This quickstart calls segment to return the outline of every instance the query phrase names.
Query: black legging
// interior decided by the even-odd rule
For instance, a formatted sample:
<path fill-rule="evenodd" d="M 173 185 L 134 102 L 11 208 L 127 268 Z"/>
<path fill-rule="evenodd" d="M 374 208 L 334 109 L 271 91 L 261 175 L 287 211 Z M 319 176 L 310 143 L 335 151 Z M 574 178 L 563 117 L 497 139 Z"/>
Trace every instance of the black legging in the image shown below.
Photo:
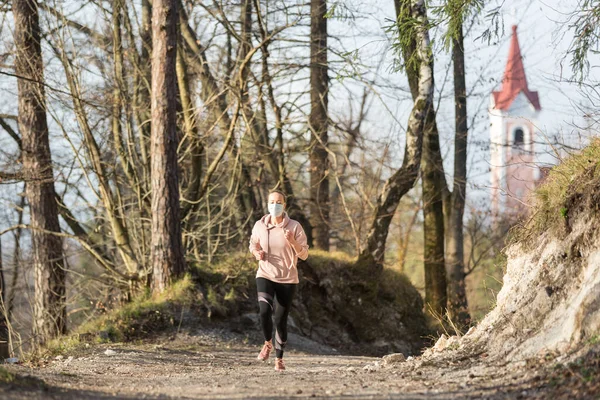
<path fill-rule="evenodd" d="M 261 277 L 256 278 L 261 323 L 265 341 L 272 341 L 273 322 L 272 317 L 274 314 L 276 328 L 275 341 L 276 357 L 283 358 L 283 350 L 287 341 L 287 320 L 296 288 L 297 284 L 289 284 L 277 283 Z M 274 304 L 274 297 L 275 299 L 275 307 Z"/>

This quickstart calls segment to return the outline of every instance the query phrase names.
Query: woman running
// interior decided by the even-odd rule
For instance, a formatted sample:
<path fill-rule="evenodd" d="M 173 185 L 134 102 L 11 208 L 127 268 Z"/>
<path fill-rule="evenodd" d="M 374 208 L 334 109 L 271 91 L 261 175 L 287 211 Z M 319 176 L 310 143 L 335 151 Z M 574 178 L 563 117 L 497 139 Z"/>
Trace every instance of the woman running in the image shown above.
<path fill-rule="evenodd" d="M 278 191 L 274 191 L 269 194 L 268 201 L 268 209 L 269 213 L 256 222 L 253 228 L 249 248 L 259 263 L 256 279 L 260 317 L 265 343 L 257 358 L 263 361 L 267 360 L 273 348 L 272 340 L 273 323 L 272 316 L 275 316 L 275 343 L 276 355 L 275 370 L 284 371 L 283 352 L 287 339 L 287 319 L 298 282 L 297 259 L 305 260 L 308 256 L 308 248 L 306 235 L 301 225 L 297 221 L 290 219 L 285 211 L 286 203 L 285 195 Z"/>

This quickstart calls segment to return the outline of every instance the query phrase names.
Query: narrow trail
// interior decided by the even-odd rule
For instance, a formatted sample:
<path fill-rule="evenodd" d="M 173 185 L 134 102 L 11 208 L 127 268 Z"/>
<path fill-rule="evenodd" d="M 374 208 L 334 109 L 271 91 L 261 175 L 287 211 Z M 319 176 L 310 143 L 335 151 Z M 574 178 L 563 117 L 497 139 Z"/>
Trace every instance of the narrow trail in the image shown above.
<path fill-rule="evenodd" d="M 382 360 L 371 357 L 336 355 L 335 351 L 295 335 L 290 336 L 290 348 L 286 355 L 287 370 L 283 373 L 274 371 L 272 361 L 265 363 L 254 361 L 260 345 L 257 341 L 238 335 L 224 339 L 214 332 L 208 334 L 184 334 L 137 344 L 92 345 L 74 354 L 50 359 L 43 365 L 32 368 L 22 365 L 8 366 L 9 371 L 37 378 L 38 385 L 16 385 L 0 386 L 0 399 L 80 399 L 131 398 L 160 399 L 176 398 L 189 399 L 344 398 L 370 399 L 375 398 L 408 399 L 496 398 L 544 397 L 545 385 L 534 370 L 523 364 L 487 365 L 482 361 L 446 361 L 442 364 L 426 363 L 418 360 L 395 364 L 370 372 L 363 367 Z"/>

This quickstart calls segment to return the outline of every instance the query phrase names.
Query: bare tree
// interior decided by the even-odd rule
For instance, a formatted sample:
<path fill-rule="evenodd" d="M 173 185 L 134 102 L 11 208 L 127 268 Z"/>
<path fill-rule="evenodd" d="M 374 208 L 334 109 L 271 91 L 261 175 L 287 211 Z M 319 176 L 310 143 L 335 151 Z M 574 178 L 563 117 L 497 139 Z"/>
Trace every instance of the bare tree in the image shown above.
<path fill-rule="evenodd" d="M 275 140 L 270 140 L 267 124 L 267 102 L 261 105 L 261 116 L 257 119 L 262 124 L 253 124 L 255 131 L 253 140 L 257 149 L 265 161 L 270 174 L 276 182 L 275 187 L 285 192 L 287 196 L 287 211 L 291 218 L 298 220 L 305 229 L 309 245 L 313 245 L 313 234 L 310 222 L 300 205 L 291 182 L 289 170 L 287 169 L 283 135 L 284 131 L 284 123 L 282 115 L 282 107 L 275 95 L 273 74 L 271 73 L 269 45 L 275 41 L 273 35 L 268 33 L 269 28 L 261 10 L 259 0 L 253 0 L 253 4 L 256 11 L 261 42 L 261 81 L 259 85 L 260 90 L 258 94 L 260 105 L 264 92 L 273 112 Z M 261 125 L 259 130 L 257 125 Z"/>
<path fill-rule="evenodd" d="M 426 122 L 423 144 L 423 153 L 421 166 L 422 178 L 424 254 L 425 297 L 426 308 L 439 316 L 444 314 L 447 300 L 445 259 L 444 254 L 444 212 L 443 203 L 445 184 L 444 170 L 440 168 L 441 155 L 439 147 L 439 135 L 437 126 L 435 109 L 432 104 L 426 111 L 425 124 Z M 406 72 L 412 97 L 414 101 L 418 93 L 418 69 L 419 63 L 414 54 L 414 42 L 408 37 L 406 44 L 402 49 Z M 400 1 L 395 1 L 396 14 L 399 21 L 407 20 Z"/>
<path fill-rule="evenodd" d="M 255 194 L 252 189 L 252 181 L 249 168 L 240 157 L 240 150 L 233 138 L 238 121 L 238 116 L 235 112 L 233 120 L 228 111 L 227 95 L 227 88 L 221 88 L 209 65 L 206 54 L 206 49 L 202 45 L 196 34 L 189 24 L 188 16 L 182 6 L 179 15 L 182 40 L 185 42 L 186 48 L 190 55 L 190 59 L 195 65 L 199 78 L 201 88 L 200 97 L 210 112 L 210 118 L 226 138 L 227 148 L 232 158 L 239 161 L 239 171 L 235 175 L 239 180 L 239 189 L 235 194 L 237 201 L 238 220 L 242 220 L 248 217 L 259 218 L 262 214 Z M 208 188 L 209 180 L 217 166 L 218 162 L 207 169 L 198 197 L 202 197 Z"/>
<path fill-rule="evenodd" d="M 9 355 L 7 351 L 8 347 L 6 342 L 8 342 L 9 334 L 8 326 L 9 324 L 9 318 L 6 306 L 7 302 L 6 290 L 7 288 L 4 271 L 2 255 L 2 246 L 1 235 L 0 238 L 0 357 L 5 358 Z"/>
<path fill-rule="evenodd" d="M 55 159 L 58 212 L 65 223 L 61 235 L 84 248 L 86 263 L 72 265 L 77 269 L 90 267 L 97 283 L 111 287 L 111 293 L 134 294 L 139 285 L 163 287 L 184 268 L 173 271 L 168 264 L 178 257 L 200 262 L 234 249 L 245 241 L 251 222 L 262 216 L 266 192 L 276 187 L 287 193 L 289 216 L 300 221 L 311 238 L 311 226 L 306 215 L 320 218 L 317 230 L 324 232 L 321 247 L 329 246 L 330 228 L 323 217 L 329 212 L 336 225 L 337 249 L 361 249 L 375 209 L 377 219 L 370 237 L 372 266 L 382 262 L 387 230 L 400 198 L 413 186 L 420 159 L 423 113 L 430 99 L 427 78 L 423 80 L 423 95 L 417 99 L 410 120 L 404 166 L 387 182 L 377 208 L 375 201 L 385 182 L 379 177 L 387 172 L 386 162 L 395 156 L 388 145 L 379 155 L 379 139 L 368 137 L 368 103 L 379 101 L 377 83 L 350 76 L 351 87 L 327 77 L 337 73 L 340 42 L 327 36 L 326 1 L 320 1 L 318 18 L 310 14 L 310 3 L 283 7 L 271 2 L 252 0 L 205 3 L 177 1 L 179 32 L 176 54 L 152 43 L 150 25 L 161 22 L 152 16 L 166 3 L 172 9 L 174 2 L 112 0 L 104 3 L 89 2 L 74 11 L 68 4 L 45 2 L 39 5 L 48 28 L 43 42 L 61 64 L 65 73 L 46 76 L 46 90 L 53 90 L 46 112 L 71 155 Z M 339 84 L 349 91 L 350 110 L 361 103 L 357 121 L 351 114 L 349 124 L 340 124 L 348 115 L 327 109 L 328 92 Z M 152 76 L 151 52 L 163 51 L 162 66 L 174 58 L 175 68 L 164 72 L 163 91 Z M 313 149 L 322 153 L 320 177 L 315 185 L 306 173 Z M 156 105 L 162 106 L 160 144 L 151 117 Z M 322 34 L 313 41 L 306 34 L 312 21 Z M 94 12 L 99 17 L 90 27 L 78 17 Z M 73 274 L 73 292 L 88 277 Z M 151 236 L 163 216 L 159 245 Z M 180 233 L 171 234 L 175 228 L 167 222 L 181 219 Z M 361 101 L 356 95 L 356 82 L 366 88 Z M 318 90 L 311 91 L 310 75 L 316 75 Z M 17 181 L 20 175 L 8 172 L 0 176 Z M 162 22 L 162 31 L 167 39 L 171 26 Z M 162 195 L 161 211 L 151 210 Z M 333 200 L 342 206 L 326 211 Z M 180 192 L 180 205 L 171 195 Z M 310 138 L 306 134 L 307 120 L 311 129 Z M 167 269 L 156 272 L 157 264 Z"/>
<path fill-rule="evenodd" d="M 311 132 L 310 157 L 310 220 L 313 231 L 314 246 L 324 250 L 329 250 L 329 166 L 328 153 L 326 149 L 328 142 L 328 93 L 329 87 L 327 53 L 327 5 L 325 0 L 311 0 L 310 84 L 311 110 L 309 120 L 309 124 Z"/>
<path fill-rule="evenodd" d="M 19 205 L 17 209 L 17 226 L 20 227 L 13 231 L 14 239 L 14 246 L 12 259 L 13 267 L 12 276 L 10 286 L 10 290 L 6 301 L 7 315 L 9 322 L 12 321 L 17 284 L 19 277 L 21 266 L 21 238 L 23 230 L 21 227 L 23 223 L 23 216 L 25 205 L 25 196 L 21 195 Z M 26 189 L 24 183 L 24 191 Z"/>
<path fill-rule="evenodd" d="M 43 343 L 50 338 L 66 331 L 65 284 L 66 278 L 62 252 L 62 239 L 56 234 L 60 231 L 46 116 L 43 64 L 40 37 L 38 8 L 36 0 L 14 0 L 12 5 L 15 22 L 15 40 L 16 50 L 15 71 L 18 78 L 19 111 L 18 116 L 19 131 L 21 135 L 22 149 L 23 175 L 27 182 L 26 189 L 30 212 L 35 280 L 34 331 L 37 343 Z"/>
<path fill-rule="evenodd" d="M 149 156 L 148 152 L 150 135 L 150 117 L 151 67 L 152 41 L 152 6 L 150 0 L 142 0 L 142 12 L 141 31 L 140 35 L 142 41 L 141 50 L 139 54 L 139 61 L 135 70 L 135 75 L 137 82 L 134 90 L 137 122 L 139 129 L 139 138 L 141 155 L 146 170 L 149 170 Z M 129 34 L 133 36 L 131 29 Z"/>
<path fill-rule="evenodd" d="M 465 204 L 467 173 L 467 139 L 468 135 L 467 116 L 467 101 L 465 77 L 463 22 L 463 16 L 461 12 L 457 17 L 455 36 L 452 40 L 452 52 L 454 71 L 455 125 L 454 156 L 454 167 L 453 190 L 448 199 L 447 216 L 448 225 L 446 231 L 446 256 L 448 279 L 448 314 L 455 326 L 462 330 L 467 329 L 471 322 L 466 293 L 464 249 L 464 238 L 463 219 Z"/>
<path fill-rule="evenodd" d="M 424 260 L 425 282 L 425 299 L 426 309 L 437 315 L 444 315 L 447 302 L 447 284 L 444 248 L 444 222 L 443 191 L 446 185 L 443 169 L 439 168 L 437 161 L 441 159 L 439 140 L 439 135 L 435 119 L 436 115 L 433 105 L 427 112 L 423 149 L 422 167 L 423 207 Z"/>
<path fill-rule="evenodd" d="M 182 244 L 181 227 L 179 215 L 179 193 L 177 161 L 176 99 L 177 93 L 176 67 L 177 45 L 178 0 L 153 0 L 152 27 L 153 31 L 152 50 L 152 83 L 151 106 L 152 113 L 151 140 L 152 222 L 152 241 L 151 257 L 153 276 L 153 291 L 158 292 L 164 291 L 174 279 L 182 275 L 185 269 L 185 262 Z"/>
<path fill-rule="evenodd" d="M 398 27 L 401 34 L 406 23 L 410 23 L 412 28 L 408 31 L 410 41 L 408 46 L 412 47 L 411 51 L 417 63 L 416 87 L 418 88 L 413 107 L 411 111 L 405 136 L 405 148 L 402 166 L 386 182 L 382 192 L 378 197 L 375 209 L 373 222 L 367 237 L 367 245 L 359 257 L 358 264 L 376 271 L 381 271 L 384 258 L 386 242 L 390 224 L 401 198 L 413 187 L 418 175 L 421 159 L 423 138 L 428 108 L 432 106 L 433 100 L 433 78 L 432 57 L 428 29 L 429 25 L 426 10 L 425 2 L 421 0 L 396 0 L 396 6 L 398 10 Z M 403 41 L 403 46 L 408 42 Z"/>

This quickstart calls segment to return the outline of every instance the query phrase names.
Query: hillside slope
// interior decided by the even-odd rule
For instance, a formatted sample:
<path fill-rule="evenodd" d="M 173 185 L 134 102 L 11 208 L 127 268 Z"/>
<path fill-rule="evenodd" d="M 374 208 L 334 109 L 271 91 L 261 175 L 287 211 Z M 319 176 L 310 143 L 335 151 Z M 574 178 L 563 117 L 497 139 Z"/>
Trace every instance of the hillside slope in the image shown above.
<path fill-rule="evenodd" d="M 552 171 L 546 183 L 536 191 L 534 211 L 528 221 L 513 232 L 512 244 L 507 247 L 507 266 L 502 289 L 498 294 L 496 307 L 481 322 L 459 341 L 454 339 L 441 341 L 436 349 L 448 348 L 453 342 L 474 352 L 481 352 L 508 360 L 520 360 L 547 354 L 563 354 L 575 350 L 583 344 L 597 342 L 600 337 L 600 170 L 598 166 L 600 158 L 600 141 L 596 141 L 581 153 L 568 159 Z"/>

